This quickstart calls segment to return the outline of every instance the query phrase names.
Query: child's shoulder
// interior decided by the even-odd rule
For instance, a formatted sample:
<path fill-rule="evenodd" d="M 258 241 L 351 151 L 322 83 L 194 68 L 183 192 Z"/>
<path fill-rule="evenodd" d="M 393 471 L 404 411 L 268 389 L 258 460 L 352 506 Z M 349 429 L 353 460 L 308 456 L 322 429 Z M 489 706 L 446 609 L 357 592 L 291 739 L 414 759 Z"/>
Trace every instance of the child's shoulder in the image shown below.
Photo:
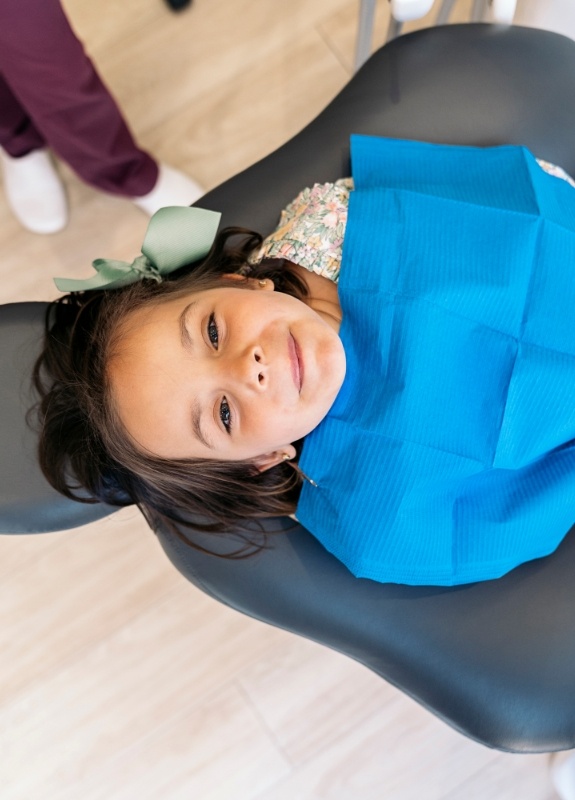
<path fill-rule="evenodd" d="M 284 258 L 304 268 L 337 283 L 339 275 L 342 248 L 345 231 L 350 192 L 353 188 L 353 178 L 344 178 L 332 183 L 317 183 L 310 187 L 303 188 L 299 193 L 281 213 L 279 225 L 265 240 L 251 260 L 256 262 L 264 258 Z"/>

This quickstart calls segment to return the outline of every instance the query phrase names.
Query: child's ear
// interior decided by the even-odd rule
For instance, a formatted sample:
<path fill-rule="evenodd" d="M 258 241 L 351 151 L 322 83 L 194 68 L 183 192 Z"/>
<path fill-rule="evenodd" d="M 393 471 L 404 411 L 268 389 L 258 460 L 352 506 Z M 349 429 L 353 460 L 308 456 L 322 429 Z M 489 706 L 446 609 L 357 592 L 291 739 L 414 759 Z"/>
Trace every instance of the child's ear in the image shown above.
<path fill-rule="evenodd" d="M 275 450 L 256 458 L 255 461 L 257 467 L 260 472 L 263 472 L 285 461 L 292 460 L 296 455 L 296 451 L 294 446 L 290 444 L 279 450 Z"/>
<path fill-rule="evenodd" d="M 274 282 L 270 279 L 262 279 L 252 278 L 236 273 L 227 273 L 222 276 L 222 278 L 227 280 L 240 281 L 248 285 L 251 289 L 255 289 L 271 291 L 275 289 Z"/>

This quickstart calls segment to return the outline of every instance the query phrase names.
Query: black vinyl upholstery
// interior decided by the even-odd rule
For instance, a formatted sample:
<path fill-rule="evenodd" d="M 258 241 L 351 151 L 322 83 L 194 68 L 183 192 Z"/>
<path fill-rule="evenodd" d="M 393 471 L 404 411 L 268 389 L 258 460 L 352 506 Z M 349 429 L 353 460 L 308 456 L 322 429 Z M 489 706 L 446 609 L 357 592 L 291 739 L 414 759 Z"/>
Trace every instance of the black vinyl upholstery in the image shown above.
<path fill-rule="evenodd" d="M 41 474 L 36 457 L 37 441 L 32 429 L 33 418 L 27 423 L 27 412 L 34 400 L 31 388 L 32 369 L 40 347 L 46 309 L 45 303 L 14 303 L 0 306 L 0 438 L 1 448 L 0 469 L 0 533 L 38 533 L 66 529 L 85 524 L 105 516 L 115 509 L 99 504 L 72 503 L 50 487 Z"/>
<path fill-rule="evenodd" d="M 211 596 L 248 615 L 315 640 L 356 659 L 404 691 L 462 733 L 489 746 L 521 753 L 575 748 L 575 533 L 569 534 L 553 556 L 526 564 L 500 580 L 450 589 L 383 585 L 356 579 L 304 530 L 290 520 L 269 521 L 270 547 L 254 557 L 243 561 L 219 559 L 194 550 L 166 531 L 157 532 L 166 554 L 184 575 Z M 336 98 L 308 127 L 277 151 L 208 194 L 198 205 L 223 211 L 222 224 L 246 225 L 265 234 L 275 226 L 279 210 L 304 186 L 349 175 L 349 134 L 360 133 L 464 144 L 520 143 L 575 174 L 575 42 L 555 34 L 529 29 L 469 24 L 428 29 L 396 39 L 374 55 Z M 0 308 L 2 428 L 0 531 L 29 532 L 71 527 L 110 512 L 109 508 L 69 503 L 48 490 L 33 462 L 34 437 L 24 422 L 27 378 L 39 335 L 43 304 L 17 304 Z M 217 539 L 217 548 L 229 549 L 233 536 Z M 215 543 L 204 535 L 196 536 L 200 543 L 213 549 Z"/>

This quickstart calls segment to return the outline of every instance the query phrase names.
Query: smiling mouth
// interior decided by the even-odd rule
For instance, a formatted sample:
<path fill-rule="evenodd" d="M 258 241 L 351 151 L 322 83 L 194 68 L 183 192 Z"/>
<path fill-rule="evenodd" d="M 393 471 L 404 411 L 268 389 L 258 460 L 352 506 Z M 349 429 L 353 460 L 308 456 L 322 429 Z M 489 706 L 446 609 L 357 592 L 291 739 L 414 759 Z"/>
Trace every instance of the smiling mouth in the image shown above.
<path fill-rule="evenodd" d="M 290 363 L 293 380 L 298 392 L 300 394 L 303 381 L 303 363 L 300 350 L 297 342 L 291 333 L 289 334 L 288 344 Z"/>

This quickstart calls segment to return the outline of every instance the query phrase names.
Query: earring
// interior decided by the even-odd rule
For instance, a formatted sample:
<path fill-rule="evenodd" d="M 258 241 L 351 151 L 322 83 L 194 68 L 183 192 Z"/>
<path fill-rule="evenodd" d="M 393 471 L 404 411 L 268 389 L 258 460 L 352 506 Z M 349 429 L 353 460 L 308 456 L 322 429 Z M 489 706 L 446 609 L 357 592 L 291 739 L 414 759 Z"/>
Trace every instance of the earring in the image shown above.
<path fill-rule="evenodd" d="M 261 288 L 265 288 L 267 284 L 267 279 L 263 279 L 258 281 L 259 285 Z"/>
<path fill-rule="evenodd" d="M 303 479 L 310 483 L 312 486 L 317 487 L 318 485 L 315 481 L 307 476 L 301 469 L 297 463 L 293 462 L 289 454 L 285 453 L 282 456 L 282 462 L 288 462 L 290 467 Z"/>

